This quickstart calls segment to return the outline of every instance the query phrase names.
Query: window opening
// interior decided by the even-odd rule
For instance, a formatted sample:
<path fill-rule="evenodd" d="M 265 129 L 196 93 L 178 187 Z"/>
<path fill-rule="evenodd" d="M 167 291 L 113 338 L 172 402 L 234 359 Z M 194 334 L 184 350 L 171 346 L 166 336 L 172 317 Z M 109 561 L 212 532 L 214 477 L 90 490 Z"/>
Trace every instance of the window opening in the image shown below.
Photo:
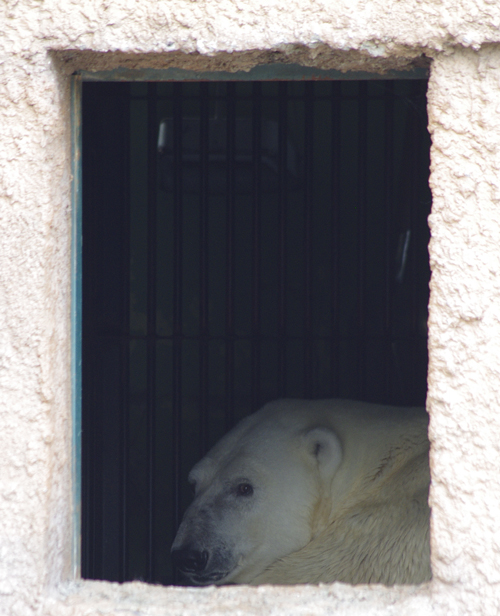
<path fill-rule="evenodd" d="M 82 577 L 122 581 L 136 579 L 167 584 L 177 582 L 168 551 L 191 493 L 185 477 L 193 464 L 237 421 L 266 402 L 281 397 L 323 398 L 341 397 L 399 405 L 423 405 L 426 393 L 429 211 L 431 200 L 428 184 L 429 154 L 425 80 L 378 81 L 83 83 L 83 126 L 82 555 Z"/>

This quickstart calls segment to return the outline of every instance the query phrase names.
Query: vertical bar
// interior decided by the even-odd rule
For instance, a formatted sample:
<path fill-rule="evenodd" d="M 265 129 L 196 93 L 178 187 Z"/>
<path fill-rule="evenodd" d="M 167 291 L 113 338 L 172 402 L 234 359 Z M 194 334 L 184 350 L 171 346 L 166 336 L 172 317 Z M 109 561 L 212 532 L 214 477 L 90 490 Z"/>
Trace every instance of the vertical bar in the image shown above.
<path fill-rule="evenodd" d="M 367 82 L 362 80 L 359 84 L 358 137 L 358 346 L 358 390 L 360 398 L 364 398 L 366 391 L 366 352 L 365 337 L 366 333 L 365 318 L 366 255 L 365 247 L 366 239 L 366 194 L 367 172 Z"/>
<path fill-rule="evenodd" d="M 156 384 L 156 316 L 157 296 L 156 292 L 157 272 L 156 256 L 157 252 L 156 224 L 157 218 L 157 167 L 156 163 L 157 139 L 157 88 L 156 83 L 148 83 L 148 163 L 147 238 L 147 436 L 148 450 L 147 454 L 148 490 L 148 543 L 147 580 L 151 582 L 154 578 L 154 559 L 153 554 L 155 521 L 154 516 L 155 508 L 154 504 L 155 470 L 155 438 Z"/>
<path fill-rule="evenodd" d="M 341 83 L 337 81 L 332 81 L 332 105 L 331 109 L 332 119 L 332 174 L 331 189 L 332 193 L 331 240 L 331 250 L 330 254 L 332 278 L 331 297 L 331 328 L 330 363 L 331 368 L 330 381 L 331 395 L 335 397 L 339 395 L 339 341 L 340 337 L 339 316 L 339 298 L 340 294 L 339 283 L 339 248 L 340 226 L 340 169 L 341 147 Z"/>
<path fill-rule="evenodd" d="M 278 88 L 278 112 L 279 116 L 278 131 L 278 162 L 279 216 L 279 279 L 278 334 L 278 397 L 285 397 L 287 388 L 286 383 L 286 294 L 287 259 L 286 254 L 287 184 L 287 140 L 288 128 L 287 121 L 288 111 L 287 82 L 280 82 Z"/>
<path fill-rule="evenodd" d="M 234 424 L 234 362 L 235 358 L 234 345 L 235 332 L 234 327 L 234 292 L 235 270 L 235 169 L 235 82 L 227 82 L 226 87 L 226 207 L 226 325 L 225 329 L 226 339 L 225 368 L 226 395 L 225 412 L 225 426 L 227 430 Z"/>
<path fill-rule="evenodd" d="M 392 317 L 393 269 L 393 223 L 392 225 L 394 202 L 394 85 L 392 81 L 387 81 L 385 86 L 384 99 L 384 129 L 385 139 L 384 162 L 384 171 L 385 233 L 386 237 L 385 250 L 385 313 L 384 317 L 385 379 L 385 395 L 391 399 L 394 395 L 391 373 L 392 341 Z"/>
<path fill-rule="evenodd" d="M 411 81 L 410 90 L 411 105 L 408 112 L 410 125 L 409 135 L 411 144 L 409 151 L 409 184 L 408 188 L 410 203 L 410 222 L 411 236 L 410 240 L 411 294 L 411 334 L 412 342 L 410 346 L 413 357 L 417 358 L 418 340 L 418 263 L 417 258 L 418 202 L 419 198 L 418 183 L 421 138 L 421 134 L 419 130 L 418 101 L 420 90 L 420 81 Z M 417 388 L 417 370 L 411 370 L 411 404 L 415 404 Z"/>
<path fill-rule="evenodd" d="M 127 505 L 127 487 L 129 463 L 129 440 L 128 436 L 129 416 L 129 381 L 130 377 L 129 364 L 130 350 L 129 339 L 126 337 L 120 341 L 121 367 L 121 372 L 120 376 L 122 401 L 121 402 L 122 415 L 120 428 L 120 494 L 121 506 L 119 560 L 120 576 L 119 581 L 124 583 L 128 578 L 128 554 L 127 521 L 128 506 Z M 129 268 L 124 271 L 128 272 Z"/>
<path fill-rule="evenodd" d="M 208 320 L 208 282 L 209 272 L 208 267 L 209 263 L 208 240 L 208 202 L 209 180 L 209 114 L 208 83 L 200 83 L 200 221 L 199 246 L 200 262 L 199 266 L 200 276 L 200 287 L 199 291 L 200 297 L 199 311 L 200 325 L 200 349 L 199 353 L 200 389 L 200 455 L 203 456 L 206 452 L 208 445 L 208 344 L 209 337 Z"/>
<path fill-rule="evenodd" d="M 81 78 L 77 76 L 71 76 L 71 122 L 72 214 L 71 272 L 71 365 L 72 401 L 71 407 L 72 415 L 72 443 L 71 462 L 73 515 L 72 524 L 72 574 L 74 579 L 81 577 L 81 393 L 82 374 L 81 369 L 82 347 L 82 242 L 81 141 Z"/>
<path fill-rule="evenodd" d="M 260 404 L 260 357 L 261 335 L 260 319 L 261 285 L 261 244 L 260 239 L 261 211 L 261 187 L 262 129 L 262 84 L 254 81 L 252 91 L 252 158 L 253 174 L 252 197 L 252 331 L 251 354 L 251 407 L 254 411 Z"/>
<path fill-rule="evenodd" d="M 122 260 L 123 282 L 122 312 L 123 320 L 121 330 L 126 335 L 120 340 L 121 368 L 120 378 L 122 399 L 121 403 L 122 415 L 120 430 L 120 474 L 121 524 L 120 533 L 121 537 L 120 546 L 120 581 L 128 580 L 128 553 L 127 520 L 127 489 L 129 462 L 129 429 L 130 340 L 130 211 L 131 207 L 130 196 L 130 124 L 131 120 L 130 91 L 130 85 L 127 90 L 124 134 L 124 141 L 127 153 L 125 157 L 123 173 L 124 178 L 123 189 L 123 252 Z"/>
<path fill-rule="evenodd" d="M 181 460 L 181 424 L 182 402 L 182 293 L 183 241 L 182 190 L 182 101 L 183 88 L 182 83 L 175 83 L 173 97 L 173 155 L 174 177 L 174 201 L 173 206 L 174 246 L 173 267 L 174 271 L 173 290 L 173 362 L 172 405 L 173 409 L 172 422 L 173 474 L 173 511 L 174 527 L 178 528 L 180 521 L 180 482 Z"/>
<path fill-rule="evenodd" d="M 305 126 L 304 167 L 305 175 L 304 182 L 305 186 L 304 209 L 304 233 L 303 237 L 304 255 L 304 372 L 304 394 L 306 398 L 312 397 L 313 389 L 312 348 L 313 348 L 312 333 L 312 220 L 313 198 L 313 163 L 314 141 L 314 82 L 306 82 L 305 87 Z"/>

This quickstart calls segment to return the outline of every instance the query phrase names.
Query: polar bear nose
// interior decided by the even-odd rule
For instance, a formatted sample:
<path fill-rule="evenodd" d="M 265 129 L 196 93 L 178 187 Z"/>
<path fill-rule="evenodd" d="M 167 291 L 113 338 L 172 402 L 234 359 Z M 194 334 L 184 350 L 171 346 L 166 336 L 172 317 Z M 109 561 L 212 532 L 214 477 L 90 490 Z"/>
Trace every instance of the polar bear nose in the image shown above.
<path fill-rule="evenodd" d="M 188 548 L 182 548 L 172 551 L 171 555 L 174 565 L 184 573 L 200 573 L 205 569 L 208 559 L 208 553 L 206 550 L 200 551 Z"/>

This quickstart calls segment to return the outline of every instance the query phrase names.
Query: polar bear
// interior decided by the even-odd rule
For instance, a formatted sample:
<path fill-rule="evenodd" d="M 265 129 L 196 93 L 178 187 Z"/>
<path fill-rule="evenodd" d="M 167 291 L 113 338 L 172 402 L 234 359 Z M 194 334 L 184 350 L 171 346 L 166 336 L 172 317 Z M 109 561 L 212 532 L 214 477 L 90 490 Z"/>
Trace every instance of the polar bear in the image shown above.
<path fill-rule="evenodd" d="M 190 582 L 197 585 L 237 583 L 252 584 L 328 583 L 338 581 L 349 583 L 416 584 L 430 579 L 429 517 L 428 492 L 430 478 L 428 458 L 427 417 L 425 410 L 417 408 L 399 408 L 345 400 L 285 400 L 274 401 L 243 420 L 217 443 L 204 459 L 195 465 L 188 477 L 195 490 L 194 500 L 185 513 L 172 547 L 172 560 Z"/>

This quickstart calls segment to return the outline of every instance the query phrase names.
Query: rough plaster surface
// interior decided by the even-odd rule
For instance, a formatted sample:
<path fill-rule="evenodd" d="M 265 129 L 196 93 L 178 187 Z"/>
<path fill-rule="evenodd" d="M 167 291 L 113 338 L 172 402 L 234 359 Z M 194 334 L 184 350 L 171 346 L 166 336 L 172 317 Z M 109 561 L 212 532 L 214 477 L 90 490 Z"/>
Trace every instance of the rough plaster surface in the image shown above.
<path fill-rule="evenodd" d="M 500 398 L 500 55 L 498 47 L 487 47 L 480 53 L 464 51 L 435 61 L 429 92 L 432 145 L 431 185 L 433 193 L 433 212 L 430 219 L 432 237 L 430 251 L 432 268 L 429 352 L 430 360 L 428 405 L 431 411 L 430 434 L 432 449 L 433 484 L 431 493 L 433 541 L 433 570 L 435 578 L 456 585 L 493 593 L 500 588 L 500 481 L 500 420 L 498 414 Z"/>
<path fill-rule="evenodd" d="M 497 0 L 112 0 L 3 0 L 0 6 L 0 430 L 0 613 L 19 615 L 141 614 L 325 614 L 492 615 L 500 613 L 500 412 L 500 45 L 500 6 Z M 432 544 L 433 582 L 421 588 L 352 588 L 347 586 L 279 588 L 168 589 L 136 583 L 121 586 L 102 582 L 71 582 L 70 361 L 70 147 L 69 74 L 80 67 L 89 70 L 119 67 L 169 67 L 228 70 L 248 69 L 257 63 L 291 62 L 327 68 L 382 71 L 419 64 L 432 59 L 429 99 L 434 204 L 432 213 L 429 402 L 432 449 Z"/>

